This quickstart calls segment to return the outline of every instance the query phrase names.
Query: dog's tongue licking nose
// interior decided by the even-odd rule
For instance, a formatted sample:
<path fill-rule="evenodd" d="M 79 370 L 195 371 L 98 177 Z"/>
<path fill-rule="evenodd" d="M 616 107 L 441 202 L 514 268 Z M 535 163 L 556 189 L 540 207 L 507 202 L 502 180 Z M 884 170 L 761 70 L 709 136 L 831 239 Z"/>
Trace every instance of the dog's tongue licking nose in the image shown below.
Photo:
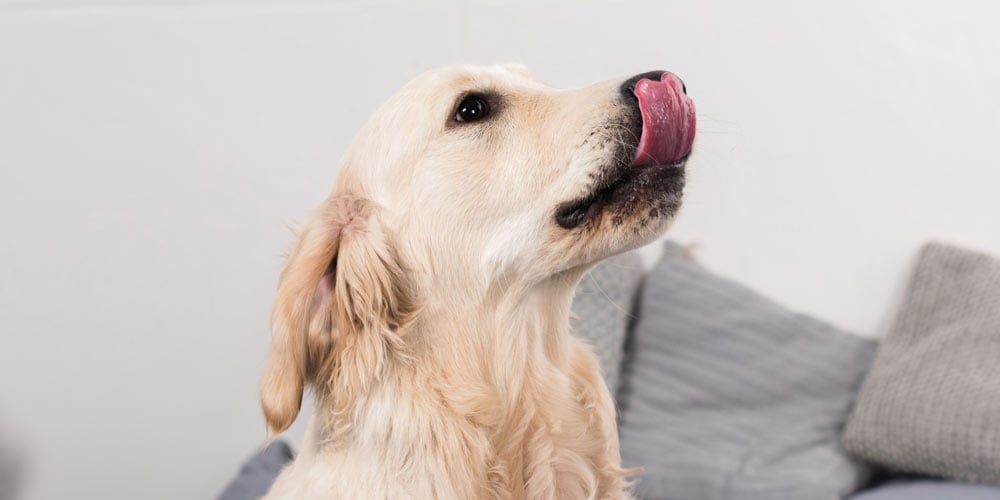
<path fill-rule="evenodd" d="M 682 82 L 672 73 L 664 73 L 659 81 L 643 79 L 635 84 L 634 93 L 637 97 L 642 118 L 643 126 L 639 143 L 632 165 L 637 166 L 674 164 L 683 159 L 691 150 L 695 134 L 696 121 L 694 103 L 685 95 Z"/>

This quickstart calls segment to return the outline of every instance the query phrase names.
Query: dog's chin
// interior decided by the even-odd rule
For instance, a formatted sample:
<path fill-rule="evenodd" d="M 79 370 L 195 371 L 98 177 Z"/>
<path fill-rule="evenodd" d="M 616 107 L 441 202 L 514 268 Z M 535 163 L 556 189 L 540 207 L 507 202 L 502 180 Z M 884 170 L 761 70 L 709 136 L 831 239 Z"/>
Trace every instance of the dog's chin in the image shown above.
<path fill-rule="evenodd" d="M 584 196 L 562 204 L 556 209 L 556 223 L 562 228 L 568 230 L 594 230 L 622 228 L 632 228 L 636 234 L 665 226 L 676 214 L 680 207 L 685 183 L 685 168 L 687 156 L 674 163 L 633 166 L 624 163 L 605 170 L 606 174 Z"/>

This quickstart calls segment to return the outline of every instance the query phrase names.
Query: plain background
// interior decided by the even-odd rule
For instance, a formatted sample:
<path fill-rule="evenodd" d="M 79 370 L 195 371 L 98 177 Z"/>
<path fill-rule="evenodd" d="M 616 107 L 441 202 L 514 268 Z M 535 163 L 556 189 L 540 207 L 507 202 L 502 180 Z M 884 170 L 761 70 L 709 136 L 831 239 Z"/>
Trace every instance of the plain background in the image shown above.
<path fill-rule="evenodd" d="M 931 237 L 1000 254 L 1000 163 L 996 158 L 1000 129 L 1000 4 L 993 1 L 739 1 L 427 2 L 389 1 L 0 0 L 0 444 L 0 463 L 20 462 L 24 499 L 211 499 L 265 435 L 255 389 L 268 342 L 267 317 L 283 255 L 293 242 L 290 232 L 328 192 L 343 147 L 374 108 L 409 78 L 428 68 L 455 63 L 523 62 L 548 84 L 571 87 L 659 68 L 679 73 L 698 105 L 700 134 L 691 163 L 687 203 L 672 236 L 698 245 L 702 262 L 795 308 L 866 336 L 883 335 L 918 246 Z"/>

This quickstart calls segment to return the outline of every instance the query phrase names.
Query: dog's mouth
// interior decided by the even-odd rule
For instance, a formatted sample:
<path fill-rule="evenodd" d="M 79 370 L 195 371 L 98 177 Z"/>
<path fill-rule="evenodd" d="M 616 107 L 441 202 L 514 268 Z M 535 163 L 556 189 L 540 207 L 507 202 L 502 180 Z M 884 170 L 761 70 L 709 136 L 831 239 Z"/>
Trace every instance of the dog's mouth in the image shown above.
<path fill-rule="evenodd" d="M 685 165 L 692 148 L 696 125 L 694 102 L 687 96 L 681 80 L 671 73 L 663 73 L 659 81 L 643 79 L 636 82 L 633 92 L 637 102 L 636 111 L 626 118 L 628 128 L 633 133 L 627 138 L 616 138 L 620 145 L 611 165 L 603 169 L 587 194 L 582 197 L 563 204 L 556 210 L 556 221 L 563 229 L 574 229 L 593 219 L 606 210 L 613 210 L 617 213 L 613 220 L 620 224 L 629 216 L 644 209 L 644 217 L 668 217 L 673 215 L 679 207 L 684 184 Z"/>

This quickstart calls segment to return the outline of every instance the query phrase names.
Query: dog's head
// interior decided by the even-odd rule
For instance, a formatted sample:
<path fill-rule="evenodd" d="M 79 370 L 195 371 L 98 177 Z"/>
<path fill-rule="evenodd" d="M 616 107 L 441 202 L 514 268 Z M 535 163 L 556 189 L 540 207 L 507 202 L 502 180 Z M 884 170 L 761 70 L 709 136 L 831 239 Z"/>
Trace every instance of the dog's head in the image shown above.
<path fill-rule="evenodd" d="M 387 361 L 393 349 L 405 343 L 400 334 L 421 304 L 449 301 L 468 302 L 526 290 L 556 276 L 577 276 L 599 259 L 645 244 L 663 232 L 680 206 L 686 161 L 696 130 L 694 108 L 680 79 L 670 73 L 652 72 L 573 90 L 557 90 L 536 82 L 521 66 L 451 68 L 428 72 L 413 80 L 375 112 L 345 153 L 334 190 L 305 228 L 283 274 L 274 310 L 274 345 L 262 389 L 263 407 L 272 431 L 285 430 L 297 414 L 304 383 L 322 384 L 353 355 L 374 371 Z M 338 373 L 336 377 L 355 377 L 363 385 L 364 373 Z"/>

